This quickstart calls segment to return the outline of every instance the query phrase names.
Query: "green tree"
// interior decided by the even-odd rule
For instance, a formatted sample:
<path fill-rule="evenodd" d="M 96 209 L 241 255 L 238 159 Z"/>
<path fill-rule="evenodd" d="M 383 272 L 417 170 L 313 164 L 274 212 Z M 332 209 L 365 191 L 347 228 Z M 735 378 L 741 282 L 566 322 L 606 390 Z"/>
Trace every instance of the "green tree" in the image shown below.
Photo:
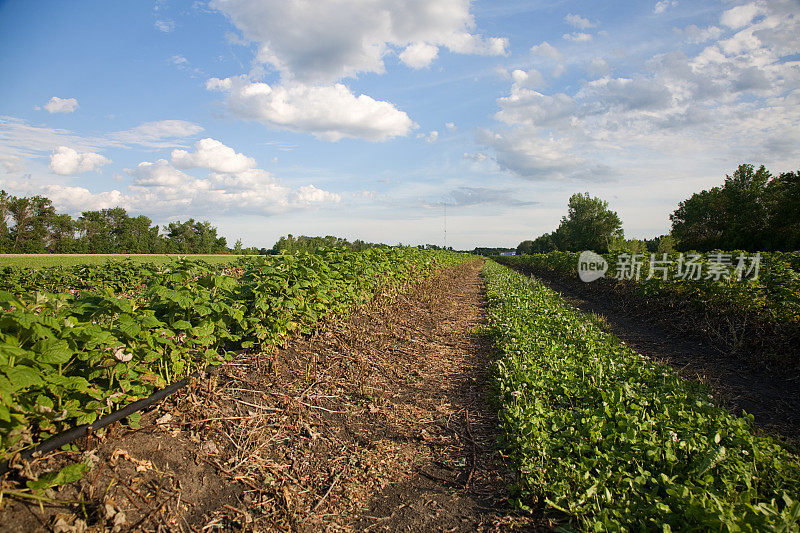
<path fill-rule="evenodd" d="M 534 241 L 530 240 L 523 240 L 517 247 L 516 251 L 516 255 L 520 255 L 529 254 L 533 253 L 532 248 L 533 250 L 533 245 Z"/>
<path fill-rule="evenodd" d="M 11 215 L 10 207 L 15 198 L 10 195 L 4 190 L 0 190 L 0 252 L 5 252 L 11 249 L 11 242 L 9 238 L 9 233 L 8 222 Z"/>
<path fill-rule="evenodd" d="M 756 171 L 753 165 L 747 164 L 741 164 L 731 176 L 727 176 L 722 189 L 723 193 L 726 224 L 723 230 L 723 234 L 719 247 L 723 249 L 732 249 L 757 250 L 762 248 L 767 219 L 766 207 L 764 203 L 765 191 L 771 175 L 762 164 Z"/>
<path fill-rule="evenodd" d="M 562 218 L 561 222 L 553 237 L 558 249 L 574 251 L 591 250 L 602 253 L 607 252 L 610 244 L 616 237 L 623 237 L 622 223 L 617 213 L 609 209 L 608 202 L 595 197 L 591 197 L 588 192 L 584 194 L 576 193 L 570 199 L 568 205 L 568 214 Z"/>
<path fill-rule="evenodd" d="M 800 250 L 800 171 L 783 173 L 779 177 L 775 178 L 767 185 L 764 196 L 764 202 L 767 212 L 767 228 L 765 242 L 765 249 L 787 251 Z"/>
<path fill-rule="evenodd" d="M 49 227 L 56 214 L 51 201 L 43 196 L 15 198 L 10 202 L 9 210 L 15 226 L 9 231 L 9 238 L 13 242 L 12 251 L 19 253 L 42 253 L 47 251 L 46 247 L 48 243 Z"/>

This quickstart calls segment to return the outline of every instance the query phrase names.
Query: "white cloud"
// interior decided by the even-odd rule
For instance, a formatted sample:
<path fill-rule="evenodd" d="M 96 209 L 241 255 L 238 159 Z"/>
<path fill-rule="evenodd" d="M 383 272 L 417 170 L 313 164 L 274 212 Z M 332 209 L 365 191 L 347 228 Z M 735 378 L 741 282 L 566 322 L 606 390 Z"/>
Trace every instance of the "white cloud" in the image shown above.
<path fill-rule="evenodd" d="M 134 170 L 126 169 L 126 171 L 134 177 L 134 185 L 141 187 L 166 187 L 175 188 L 184 187 L 191 183 L 196 183 L 195 179 L 187 174 L 175 168 L 166 159 L 159 159 L 154 163 L 146 161 L 139 163 Z"/>
<path fill-rule="evenodd" d="M 284 0 L 212 0 L 211 5 L 226 14 L 247 40 L 259 43 L 257 61 L 271 66 L 280 72 L 285 82 L 293 79 L 305 83 L 329 83 L 365 72 L 383 73 L 385 69 L 383 58 L 389 50 L 424 44 L 435 47 L 445 47 L 456 53 L 494 55 L 506 54 L 509 40 L 502 38 L 486 38 L 474 32 L 475 25 L 468 0 L 414 0 L 386 2 L 366 2 L 355 0 L 317 0 L 313 2 L 288 2 Z"/>
<path fill-rule="evenodd" d="M 457 130 L 457 126 L 452 122 L 447 122 L 445 125 L 448 130 L 449 131 L 454 132 Z"/>
<path fill-rule="evenodd" d="M 51 113 L 73 113 L 78 107 L 78 101 L 74 98 L 68 98 L 64 99 L 54 96 L 44 105 L 44 109 Z"/>
<path fill-rule="evenodd" d="M 436 130 L 432 130 L 425 139 L 427 143 L 433 143 L 437 141 L 439 136 L 439 132 Z"/>
<path fill-rule="evenodd" d="M 600 76 L 608 74 L 610 72 L 610 68 L 606 60 L 600 57 L 594 57 L 590 62 L 586 69 L 588 74 L 595 76 Z"/>
<path fill-rule="evenodd" d="M 104 165 L 111 163 L 109 159 L 99 154 L 90 152 L 79 152 L 71 148 L 64 146 L 59 146 L 50 156 L 50 162 L 49 167 L 55 174 L 62 175 L 72 175 L 95 170 Z"/>
<path fill-rule="evenodd" d="M 330 86 L 311 86 L 300 84 L 270 86 L 265 83 L 252 83 L 243 78 L 228 78 L 224 80 L 213 78 L 207 82 L 207 88 L 228 91 L 227 106 L 232 112 L 245 119 L 256 120 L 274 128 L 310 133 L 322 139 L 334 141 L 344 138 L 358 138 L 370 141 L 383 141 L 393 137 L 407 135 L 414 125 L 408 115 L 388 102 L 375 100 L 367 95 L 355 96 L 343 83 Z"/>
<path fill-rule="evenodd" d="M 200 126 L 191 122 L 180 120 L 164 120 L 144 123 L 132 129 L 112 133 L 107 136 L 114 141 L 126 144 L 136 144 L 153 148 L 162 148 L 176 146 L 176 140 L 195 135 L 204 129 Z"/>
<path fill-rule="evenodd" d="M 574 32 L 570 34 L 566 34 L 562 35 L 563 39 L 578 42 L 587 42 L 592 40 L 593 38 L 591 34 L 580 32 Z"/>
<path fill-rule="evenodd" d="M 80 136 L 69 130 L 31 125 L 22 119 L 0 115 L 0 160 L 11 159 L 22 160 L 47 156 L 62 146 L 67 146 L 78 152 L 99 152 L 107 148 L 131 148 L 135 146 L 142 146 L 148 148 L 165 148 L 184 147 L 183 138 L 200 132 L 203 128 L 193 123 L 182 121 L 163 121 L 147 123 L 125 131 L 95 136 Z"/>
<path fill-rule="evenodd" d="M 190 153 L 184 150 L 177 149 L 172 152 L 171 157 L 172 164 L 179 168 L 205 168 L 219 172 L 238 173 L 256 166 L 255 160 L 240 153 L 236 153 L 233 149 L 216 140 L 209 138 L 205 138 L 196 143 L 194 152 Z"/>
<path fill-rule="evenodd" d="M 130 199 L 118 190 L 114 190 L 97 193 L 92 193 L 88 189 L 77 186 L 51 185 L 43 187 L 43 194 L 52 201 L 59 211 L 66 211 L 70 213 L 78 213 L 89 210 L 98 210 L 117 207 L 131 208 Z"/>
<path fill-rule="evenodd" d="M 298 202 L 305 203 L 338 203 L 341 199 L 340 195 L 320 189 L 310 184 L 309 185 L 299 187 L 292 195 Z"/>
<path fill-rule="evenodd" d="M 737 29 L 749 24 L 760 11 L 759 6 L 755 3 L 751 3 L 734 7 L 724 12 L 721 16 L 720 23 L 730 28 Z"/>
<path fill-rule="evenodd" d="M 704 28 L 700 28 L 696 25 L 693 24 L 686 27 L 683 31 L 687 38 L 687 42 L 694 44 L 704 43 L 710 40 L 716 40 L 724 33 L 722 29 L 715 26 L 711 26 Z"/>
<path fill-rule="evenodd" d="M 579 15 L 570 13 L 565 16 L 564 19 L 568 24 L 579 29 L 586 29 L 596 27 L 597 23 L 591 21 L 587 18 L 583 17 Z"/>
<path fill-rule="evenodd" d="M 532 46 L 530 50 L 533 54 L 539 55 L 553 60 L 559 60 L 563 59 L 563 54 L 559 51 L 554 46 L 550 45 L 547 41 L 543 41 L 543 42 L 537 45 Z"/>
<path fill-rule="evenodd" d="M 551 95 L 522 86 L 523 74 L 513 73 L 509 95 L 497 99 L 499 127 L 481 134 L 483 145 L 492 148 L 497 164 L 513 173 L 531 179 L 565 178 L 574 179 L 602 179 L 631 174 L 633 167 L 643 175 L 657 175 L 674 160 L 717 168 L 720 161 L 760 161 L 773 168 L 794 168 L 800 153 L 800 73 L 797 62 L 785 58 L 800 51 L 800 18 L 788 16 L 793 3 L 777 1 L 758 5 L 761 11 L 741 10 L 725 16 L 730 26 L 745 22 L 736 33 L 688 56 L 681 50 L 656 55 L 627 77 L 610 77 L 606 61 L 596 57 L 586 69 L 603 77 Z M 688 27 L 683 34 L 700 41 L 722 36 L 718 28 Z"/>
<path fill-rule="evenodd" d="M 540 72 L 535 69 L 531 69 L 527 71 L 518 69 L 511 72 L 511 76 L 516 86 L 532 88 L 540 87 L 544 85 L 544 78 Z"/>
<path fill-rule="evenodd" d="M 174 21 L 170 20 L 155 20 L 154 27 L 161 32 L 168 33 L 174 30 L 175 26 Z"/>
<path fill-rule="evenodd" d="M 10 174 L 14 173 L 21 172 L 26 168 L 22 163 L 19 157 L 15 156 L 6 156 L 0 155 L 0 167 L 2 167 L 4 173 Z"/>
<path fill-rule="evenodd" d="M 674 7 L 678 5 L 678 2 L 675 0 L 659 0 L 655 5 L 653 10 L 655 14 L 660 14 L 666 11 L 670 7 Z"/>
<path fill-rule="evenodd" d="M 402 62 L 411 68 L 418 69 L 429 66 L 434 59 L 438 56 L 438 47 L 424 43 L 413 43 L 407 47 L 400 53 L 399 57 Z"/>

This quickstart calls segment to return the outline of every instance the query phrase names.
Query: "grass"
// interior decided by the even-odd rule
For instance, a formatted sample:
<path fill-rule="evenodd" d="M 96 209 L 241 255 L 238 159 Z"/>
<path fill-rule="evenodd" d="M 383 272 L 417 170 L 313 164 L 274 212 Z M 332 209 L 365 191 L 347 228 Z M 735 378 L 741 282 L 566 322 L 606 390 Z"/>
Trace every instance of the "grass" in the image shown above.
<path fill-rule="evenodd" d="M 180 257 L 199 259 L 211 264 L 229 263 L 242 255 L 214 254 L 189 254 L 185 255 L 171 254 L 0 254 L 0 268 L 8 266 L 37 268 L 57 266 L 65 266 L 103 264 L 109 260 L 117 260 L 130 259 L 136 263 L 154 263 L 163 264 Z"/>

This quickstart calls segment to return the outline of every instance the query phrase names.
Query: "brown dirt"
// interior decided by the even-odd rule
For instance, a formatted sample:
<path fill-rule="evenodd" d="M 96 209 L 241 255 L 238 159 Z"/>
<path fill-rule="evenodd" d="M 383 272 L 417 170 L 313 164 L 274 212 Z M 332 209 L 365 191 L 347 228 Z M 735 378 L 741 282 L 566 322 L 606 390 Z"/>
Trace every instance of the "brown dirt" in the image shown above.
<path fill-rule="evenodd" d="M 800 447 L 800 378 L 799 369 L 779 371 L 764 364 L 752 364 L 754 360 L 765 360 L 755 354 L 732 354 L 722 351 L 700 335 L 687 335 L 687 328 L 676 329 L 674 316 L 665 320 L 645 303 L 619 297 L 612 290 L 596 283 L 590 285 L 577 280 L 566 280 L 537 272 L 538 278 L 573 306 L 601 317 L 608 330 L 637 352 L 647 357 L 671 365 L 685 378 L 699 381 L 709 387 L 717 404 L 740 416 L 745 411 L 754 415 L 756 426 L 794 448 Z"/>
<path fill-rule="evenodd" d="M 485 316 L 479 260 L 445 272 L 401 295 L 383 296 L 346 319 L 327 323 L 311 338 L 299 339 L 272 355 L 244 356 L 145 416 L 140 431 L 120 430 L 100 442 L 84 443 L 97 465 L 82 481 L 52 493 L 56 499 L 83 499 L 84 505 L 50 504 L 42 508 L 7 497 L 0 512 L 0 529 L 78 531 L 130 530 L 367 531 L 525 531 L 551 528 L 549 521 L 518 514 L 507 505 L 507 476 L 494 449 L 496 415 L 487 403 L 487 364 L 491 344 L 475 333 Z M 36 460 L 28 471 L 43 472 L 80 457 L 74 452 Z"/>

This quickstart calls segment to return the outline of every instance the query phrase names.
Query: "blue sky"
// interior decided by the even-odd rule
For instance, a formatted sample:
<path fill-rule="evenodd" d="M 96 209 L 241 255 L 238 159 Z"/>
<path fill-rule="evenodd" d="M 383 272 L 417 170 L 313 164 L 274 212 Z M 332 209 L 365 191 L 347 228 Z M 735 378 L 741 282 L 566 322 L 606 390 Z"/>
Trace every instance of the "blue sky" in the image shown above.
<path fill-rule="evenodd" d="M 669 231 L 669 214 L 692 193 L 718 184 L 742 162 L 763 164 L 776 173 L 800 168 L 800 4 L 796 1 L 714 1 L 662 0 L 645 2 L 390 0 L 239 0 L 127 2 L 38 2 L 15 0 L 0 2 L 0 187 L 16 195 L 43 194 L 69 214 L 118 205 L 160 223 L 192 217 L 213 222 L 231 242 L 241 237 L 245 245 L 269 246 L 284 234 L 334 235 L 391 243 L 443 243 L 447 204 L 447 244 L 467 250 L 479 246 L 512 246 L 556 228 L 571 193 L 587 191 L 605 199 L 621 214 L 627 237 L 652 237 Z"/>

